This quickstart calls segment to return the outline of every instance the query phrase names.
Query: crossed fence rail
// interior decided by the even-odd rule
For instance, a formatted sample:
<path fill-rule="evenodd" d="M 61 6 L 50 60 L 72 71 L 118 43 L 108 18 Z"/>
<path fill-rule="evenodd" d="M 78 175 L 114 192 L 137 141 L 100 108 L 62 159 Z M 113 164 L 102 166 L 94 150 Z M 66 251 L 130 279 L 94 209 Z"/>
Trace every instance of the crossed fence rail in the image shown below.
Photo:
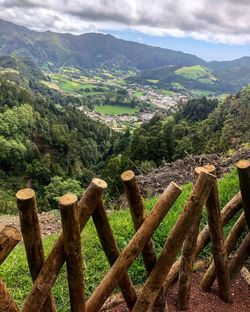
<path fill-rule="evenodd" d="M 106 182 L 100 179 L 93 179 L 80 201 L 72 194 L 66 194 L 59 199 L 63 231 L 46 260 L 43 249 L 34 190 L 28 189 L 21 189 L 16 195 L 20 218 L 21 230 L 31 277 L 33 281 L 33 286 L 23 305 L 22 312 L 56 312 L 56 305 L 51 290 L 65 261 L 67 268 L 70 299 L 70 307 L 72 312 L 95 312 L 99 311 L 116 286 L 120 287 L 121 292 L 129 310 L 135 312 L 155 311 L 164 312 L 168 311 L 165 295 L 171 285 L 178 280 L 177 307 L 182 310 L 188 309 L 190 298 L 192 273 L 195 260 L 211 240 L 213 259 L 201 281 L 200 285 L 201 291 L 210 291 L 216 277 L 218 284 L 220 297 L 227 302 L 232 302 L 231 284 L 250 255 L 250 233 L 246 235 L 238 249 L 229 260 L 230 255 L 246 226 L 250 229 L 250 162 L 243 160 L 237 163 L 240 186 L 240 191 L 221 210 L 220 206 L 215 167 L 211 165 L 195 168 L 195 181 L 189 198 L 182 212 L 167 238 L 161 253 L 157 259 L 151 237 L 180 194 L 182 189 L 172 181 L 158 200 L 151 212 L 147 215 L 134 173 L 130 170 L 125 172 L 121 176 L 129 206 L 135 230 L 135 234 L 123 251 L 119 250 L 109 223 L 102 198 L 103 191 L 107 188 Z M 111 266 L 109 271 L 88 299 L 84 298 L 84 281 L 81 251 L 80 234 L 90 217 L 92 217 L 103 249 Z M 0 265 L 22 238 L 19 231 L 11 227 L 6 227 L 0 234 Z M 141 252 L 148 277 L 140 292 L 136 291 L 128 274 L 128 270 Z M 11 296 L 4 282 L 0 279 L 0 312 L 16 312 L 20 311 Z M 243 211 L 224 241 L 223 232 L 223 226 L 243 208 Z M 202 209 L 206 205 L 208 223 L 199 233 Z M 182 247 L 182 255 L 176 260 L 178 254 Z"/>

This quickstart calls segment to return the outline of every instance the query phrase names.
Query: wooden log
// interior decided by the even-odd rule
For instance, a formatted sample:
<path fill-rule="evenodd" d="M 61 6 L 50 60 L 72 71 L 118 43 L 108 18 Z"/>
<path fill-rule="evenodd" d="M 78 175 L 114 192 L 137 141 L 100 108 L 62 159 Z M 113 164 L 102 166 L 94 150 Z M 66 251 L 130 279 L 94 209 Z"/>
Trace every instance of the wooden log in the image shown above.
<path fill-rule="evenodd" d="M 221 221 L 224 227 L 232 218 L 242 207 L 242 203 L 241 196 L 240 192 L 239 192 L 229 201 L 221 211 Z M 210 241 L 210 237 L 209 228 L 207 224 L 203 229 L 198 235 L 196 248 L 195 257 L 197 258 L 203 249 L 207 246 Z M 164 291 L 167 292 L 171 285 L 178 279 L 178 275 L 181 261 L 181 257 L 175 261 L 175 262 L 171 268 L 171 269 L 164 283 Z"/>
<path fill-rule="evenodd" d="M 246 222 L 244 212 L 243 212 L 237 221 L 232 228 L 227 237 L 225 241 L 225 247 L 227 255 L 228 256 L 229 256 L 235 246 L 237 241 L 244 230 L 246 226 Z M 212 286 L 216 278 L 216 274 L 214 261 L 212 261 L 209 267 L 203 277 L 200 283 L 200 288 L 205 290 L 206 291 L 211 291 Z"/>
<path fill-rule="evenodd" d="M 63 232 L 64 251 L 65 255 L 67 270 L 70 301 L 71 312 L 84 312 L 85 310 L 84 288 L 83 283 L 83 270 L 81 248 L 81 242 L 78 219 L 77 202 L 77 196 L 72 194 L 67 194 L 63 196 L 59 199 Z"/>
<path fill-rule="evenodd" d="M 137 231 L 144 221 L 147 215 L 140 193 L 139 189 L 134 172 L 130 170 L 124 172 L 121 176 L 129 206 L 135 230 Z M 157 259 L 156 254 L 154 250 L 151 238 L 146 244 L 142 251 L 142 255 L 145 267 L 147 271 L 148 275 L 149 275 L 155 265 Z"/>
<path fill-rule="evenodd" d="M 137 231 L 145 220 L 147 215 L 146 209 L 145 208 L 143 202 L 134 172 L 131 169 L 122 173 L 121 178 L 125 191 L 132 218 L 133 224 L 136 231 Z M 150 239 L 146 244 L 142 251 L 142 256 L 145 268 L 146 268 L 147 273 L 148 277 L 156 263 L 157 259 L 154 249 L 152 240 Z M 164 311 L 165 303 L 164 293 L 162 289 L 157 299 L 153 308 L 153 311 Z"/>
<path fill-rule="evenodd" d="M 160 197 L 157 202 L 153 209 L 137 232 L 114 263 L 112 267 L 98 286 L 92 295 L 88 300 L 86 304 L 86 312 L 95 312 L 99 311 L 101 307 L 116 286 L 119 282 L 121 278 L 128 269 L 132 264 L 145 245 L 159 225 L 162 220 L 173 204 L 181 193 L 181 188 L 177 185 L 172 182 L 170 184 Z"/>
<path fill-rule="evenodd" d="M 236 252 L 230 260 L 229 263 L 229 268 L 231 283 L 236 278 L 242 268 L 244 264 L 250 256 L 250 233 L 248 233 L 242 242 L 240 246 L 237 250 Z"/>
<path fill-rule="evenodd" d="M 239 179 L 239 183 L 242 197 L 243 207 L 248 228 L 249 232 L 250 230 L 250 161 L 246 160 L 241 160 L 237 163 L 237 167 Z"/>
<path fill-rule="evenodd" d="M 5 285 L 3 281 L 0 278 L 0 312 L 19 312 L 19 310 L 13 299 L 8 291 L 8 290 Z"/>
<path fill-rule="evenodd" d="M 133 312 L 144 312 L 150 310 L 167 275 L 188 232 L 191 228 L 196 214 L 200 212 L 207 199 L 216 180 L 215 176 L 202 171 L 199 176 L 195 184 L 183 211 L 170 233 L 167 239 L 163 249 L 154 268 L 146 282 L 132 311 Z"/>
<path fill-rule="evenodd" d="M 111 266 L 113 265 L 120 254 L 119 248 L 116 242 L 110 225 L 108 219 L 102 200 L 100 200 L 96 208 L 93 213 L 92 217 L 103 249 Z M 124 299 L 129 309 L 132 309 L 137 299 L 137 295 L 135 290 L 134 290 L 132 282 L 127 272 L 122 276 L 119 282 L 119 286 L 121 290 Z"/>
<path fill-rule="evenodd" d="M 195 259 L 195 254 L 197 239 L 199 232 L 199 227 L 202 215 L 202 209 L 196 214 L 193 224 L 184 242 L 179 273 L 178 287 L 177 300 L 177 305 L 178 309 L 183 310 L 187 310 L 189 306 L 191 290 L 191 283 L 192 279 L 193 267 Z M 197 179 L 201 171 L 205 170 L 210 173 L 215 174 L 215 166 L 209 166 L 204 167 L 195 167 L 195 173 L 196 179 Z"/>
<path fill-rule="evenodd" d="M 220 296 L 225 302 L 232 302 L 232 297 L 230 284 L 230 280 L 228 266 L 227 255 L 224 243 L 223 225 L 221 219 L 220 209 L 220 205 L 217 181 L 216 181 L 208 198 L 206 203 L 206 207 L 208 223 L 212 246 L 213 259 L 214 259 L 216 275 L 218 283 L 219 290 Z M 201 288 L 202 292 L 207 288 Z"/>
<path fill-rule="evenodd" d="M 44 302 L 52 288 L 64 263 L 65 259 L 64 249 L 63 244 L 63 237 L 64 236 L 60 235 L 45 263 L 34 284 L 29 295 L 27 297 L 24 303 L 22 311 L 25 312 L 29 312 L 34 311 L 39 312 Z M 92 214 L 101 198 L 103 192 L 107 187 L 107 183 L 100 179 L 94 178 L 81 199 L 78 204 L 79 226 L 81 232 L 84 227 Z"/>
<path fill-rule="evenodd" d="M 5 226 L 3 230 L 0 233 L 0 266 L 15 247 L 21 240 L 21 235 L 20 233 L 15 227 L 11 226 Z"/>
<path fill-rule="evenodd" d="M 44 253 L 41 236 L 39 223 L 38 214 L 36 203 L 35 192 L 31 189 L 28 188 L 20 190 L 16 193 L 16 199 L 19 212 L 21 230 L 25 247 L 26 253 L 29 269 L 33 283 L 35 281 L 45 262 L 45 258 Z M 47 298 L 41 311 L 46 312 L 52 312 L 56 311 L 56 306 L 54 298 L 52 294 L 53 293 L 49 293 Z"/>

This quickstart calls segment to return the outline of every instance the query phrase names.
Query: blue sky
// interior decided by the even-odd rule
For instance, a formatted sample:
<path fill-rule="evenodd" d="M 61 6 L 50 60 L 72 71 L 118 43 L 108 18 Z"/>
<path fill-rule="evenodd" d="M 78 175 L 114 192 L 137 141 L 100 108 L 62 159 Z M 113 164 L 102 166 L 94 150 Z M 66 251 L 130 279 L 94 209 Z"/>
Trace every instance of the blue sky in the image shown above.
<path fill-rule="evenodd" d="M 116 30 L 104 29 L 103 32 L 108 33 L 122 39 L 127 40 L 134 41 L 160 47 L 165 48 L 182 51 L 193 54 L 207 61 L 218 60 L 231 60 L 245 56 L 250 56 L 250 44 L 243 44 L 239 45 L 235 44 L 228 44 L 209 42 L 204 40 L 200 40 L 194 39 L 190 37 L 186 37 L 182 38 L 170 36 L 158 36 L 150 35 L 136 31 L 128 30 Z"/>

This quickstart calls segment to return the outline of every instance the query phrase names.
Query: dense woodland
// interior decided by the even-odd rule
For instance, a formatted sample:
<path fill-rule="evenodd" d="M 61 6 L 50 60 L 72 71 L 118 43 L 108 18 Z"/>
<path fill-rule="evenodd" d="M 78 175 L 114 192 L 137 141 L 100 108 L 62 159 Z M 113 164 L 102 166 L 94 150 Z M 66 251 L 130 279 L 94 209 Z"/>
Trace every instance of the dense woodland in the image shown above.
<path fill-rule="evenodd" d="M 1 78 L 0 83 L 0 116 L 1 120 L 0 129 L 0 185 L 1 211 L 9 211 L 13 205 L 11 199 L 17 189 L 26 185 L 32 185 L 38 192 L 40 205 L 45 209 L 55 207 L 54 200 L 51 190 L 58 196 L 63 192 L 69 190 L 73 191 L 80 195 L 83 188 L 102 164 L 104 155 L 110 148 L 115 136 L 110 129 L 103 124 L 92 120 L 72 105 L 72 99 L 63 96 L 41 86 L 38 92 L 37 87 L 35 92 Z M 34 81 L 31 85 L 37 85 Z"/>
<path fill-rule="evenodd" d="M 220 101 L 213 99 L 202 98 L 189 100 L 185 105 L 181 104 L 178 112 L 169 116 L 155 115 L 152 120 L 144 124 L 130 135 L 128 130 L 113 148 L 116 155 L 109 159 L 104 170 L 104 174 L 109 182 L 114 187 L 112 191 L 114 192 L 121 187 L 119 181 L 119 175 L 124 169 L 131 168 L 139 173 L 149 169 L 160 165 L 165 162 L 170 162 L 189 154 L 216 153 L 225 152 L 232 148 L 236 149 L 242 144 L 250 142 L 250 86 L 234 96 L 230 96 Z"/>
<path fill-rule="evenodd" d="M 143 124 L 135 130 L 128 129 L 123 133 L 114 132 L 104 124 L 92 120 L 79 110 L 80 106 L 89 110 L 93 108 L 94 103 L 88 98 L 68 96 L 48 88 L 38 81 L 44 76 L 41 71 L 30 59 L 13 57 L 1 57 L 0 66 L 11 67 L 18 71 L 18 75 L 10 71 L 0 77 L 0 212 L 11 212 L 15 206 L 14 194 L 20 187 L 31 186 L 37 191 L 40 210 L 46 210 L 58 207 L 57 201 L 59 196 L 67 192 L 73 192 L 80 196 L 83 188 L 87 186 L 93 176 L 101 176 L 109 182 L 108 199 L 117 196 L 121 190 L 120 175 L 122 171 L 129 168 L 134 170 L 138 173 L 182 157 L 187 154 L 194 154 L 222 152 L 250 141 L 250 87 L 246 88 L 234 96 L 226 97 L 222 100 L 202 98 L 193 99 L 185 103 L 180 102 L 177 113 L 155 114 L 152 120 Z M 126 91 L 121 90 L 114 95 L 110 94 L 105 97 L 103 104 L 137 107 L 143 109 L 138 100 L 130 99 Z"/>

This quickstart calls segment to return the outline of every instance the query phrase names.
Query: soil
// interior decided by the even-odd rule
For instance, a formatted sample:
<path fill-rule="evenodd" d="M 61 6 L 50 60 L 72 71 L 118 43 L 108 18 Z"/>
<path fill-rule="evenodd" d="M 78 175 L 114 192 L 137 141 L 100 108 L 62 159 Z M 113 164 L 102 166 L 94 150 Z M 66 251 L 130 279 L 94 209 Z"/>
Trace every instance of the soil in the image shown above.
<path fill-rule="evenodd" d="M 250 287 L 243 278 L 239 276 L 232 285 L 233 303 L 230 304 L 226 303 L 219 297 L 217 285 L 214 286 L 211 293 L 202 293 L 199 289 L 199 283 L 201 279 L 203 272 L 196 272 L 193 276 L 192 289 L 191 294 L 190 305 L 188 310 L 185 311 L 190 312 L 246 312 L 250 311 Z M 179 311 L 175 304 L 177 292 L 177 282 L 172 289 L 171 288 L 167 296 L 168 308 L 169 312 L 175 312 Z M 126 307 L 125 303 L 119 300 L 116 306 L 114 302 L 112 308 L 103 310 L 109 312 L 127 312 L 129 311 Z"/>
<path fill-rule="evenodd" d="M 43 237 L 51 234 L 61 232 L 61 223 L 60 219 L 58 215 L 52 212 L 45 212 L 47 213 L 43 213 L 39 214 L 39 218 L 41 231 L 41 234 Z M 0 219 L 0 231 L 7 225 L 11 225 L 15 227 L 20 230 L 20 227 L 19 216 L 1 216 Z"/>
<path fill-rule="evenodd" d="M 200 166 L 207 164 L 213 164 L 216 168 L 218 179 L 224 174 L 230 171 L 240 159 L 250 159 L 250 148 L 242 148 L 237 151 L 233 156 L 213 154 L 205 154 L 197 156 L 189 155 L 184 158 L 171 163 L 167 163 L 160 167 L 152 170 L 146 174 L 140 175 L 137 177 L 141 192 L 144 197 L 150 197 L 156 195 L 161 194 L 170 182 L 173 181 L 180 185 L 182 185 L 193 180 L 194 176 L 193 172 L 195 167 Z"/>

